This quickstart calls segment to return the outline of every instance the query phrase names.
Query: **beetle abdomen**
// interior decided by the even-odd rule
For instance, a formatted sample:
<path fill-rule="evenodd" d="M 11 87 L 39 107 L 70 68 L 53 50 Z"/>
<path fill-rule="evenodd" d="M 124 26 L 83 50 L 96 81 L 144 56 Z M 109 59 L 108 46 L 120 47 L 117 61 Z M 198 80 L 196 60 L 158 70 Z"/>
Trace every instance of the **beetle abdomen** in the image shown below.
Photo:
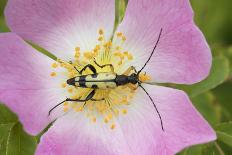
<path fill-rule="evenodd" d="M 73 79 L 72 82 L 75 86 L 85 88 L 103 89 L 112 88 L 116 88 L 117 86 L 115 82 L 116 74 L 112 73 L 95 73 L 97 74 L 84 75 L 78 76 Z M 70 80 L 71 82 L 71 79 Z"/>

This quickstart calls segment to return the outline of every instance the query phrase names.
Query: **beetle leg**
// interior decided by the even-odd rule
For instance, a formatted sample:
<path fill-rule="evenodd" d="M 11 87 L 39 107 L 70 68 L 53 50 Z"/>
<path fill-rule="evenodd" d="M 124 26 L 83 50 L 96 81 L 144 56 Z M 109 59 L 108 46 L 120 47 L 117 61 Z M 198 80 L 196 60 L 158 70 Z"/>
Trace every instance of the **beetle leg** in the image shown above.
<path fill-rule="evenodd" d="M 123 75 L 127 75 L 127 76 L 132 72 L 130 71 L 134 71 L 136 74 L 137 72 L 134 66 L 130 66 L 123 74 Z"/>
<path fill-rule="evenodd" d="M 94 60 L 94 62 L 98 67 L 103 68 L 109 66 L 111 70 L 112 73 L 114 73 L 114 68 L 112 64 L 109 64 L 101 65 L 96 62 L 96 60 Z"/>
<path fill-rule="evenodd" d="M 133 84 L 130 83 L 126 85 L 133 91 L 137 89 L 139 87 Z"/>
<path fill-rule="evenodd" d="M 62 104 L 67 101 L 80 102 L 85 102 L 85 104 L 83 105 L 85 105 L 87 101 L 91 100 L 95 94 L 95 90 L 92 90 L 88 96 L 84 99 L 83 100 L 79 99 L 72 99 L 68 98 L 63 101 L 55 106 L 50 110 L 49 111 L 49 116 L 53 110 Z"/>
<path fill-rule="evenodd" d="M 76 67 L 74 67 L 77 72 L 82 75 L 82 72 L 86 70 L 88 68 L 95 74 L 96 74 L 96 70 L 94 66 L 90 64 L 87 65 L 79 71 Z"/>
<path fill-rule="evenodd" d="M 94 101 L 101 101 L 105 100 L 105 98 L 97 99 L 92 98 L 92 99 L 89 100 Z"/>

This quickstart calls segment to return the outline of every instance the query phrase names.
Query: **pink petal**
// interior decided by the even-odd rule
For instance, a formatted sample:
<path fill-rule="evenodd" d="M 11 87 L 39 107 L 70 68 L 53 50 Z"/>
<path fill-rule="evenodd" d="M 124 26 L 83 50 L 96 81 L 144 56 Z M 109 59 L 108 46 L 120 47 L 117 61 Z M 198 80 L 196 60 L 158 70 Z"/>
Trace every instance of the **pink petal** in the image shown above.
<path fill-rule="evenodd" d="M 164 133 L 161 129 L 160 121 L 154 108 L 151 102 L 146 94 L 140 90 L 135 97 L 133 103 L 128 110 L 128 114 L 124 116 L 120 115 L 117 120 L 116 127 L 114 130 L 110 129 L 107 125 L 97 121 L 95 124 L 88 120 L 82 113 L 71 113 L 57 120 L 54 124 L 42 138 L 36 153 L 38 155 L 44 155 L 51 154 L 62 155 L 66 154 L 73 155 L 77 154 L 88 155 L 92 154 L 101 155 L 115 155 L 119 154 L 132 155 L 171 155 L 176 153 L 182 149 L 188 146 L 201 143 L 205 143 L 216 139 L 215 133 L 209 125 L 195 109 L 184 92 L 178 90 L 162 87 L 146 85 L 145 88 L 150 94 L 154 100 L 162 117 L 164 124 Z"/>
<path fill-rule="evenodd" d="M 205 78 L 208 74 L 211 66 L 211 54 L 207 43 L 202 33 L 195 25 L 193 21 L 193 13 L 188 0 L 135 0 L 129 2 L 124 20 L 119 26 L 118 31 L 122 32 L 127 36 L 127 40 L 123 46 L 125 50 L 132 52 L 135 57 L 134 65 L 140 70 L 150 55 L 158 38 L 158 35 L 162 27 L 163 31 L 159 43 L 151 60 L 148 64 L 144 71 L 146 71 L 151 74 L 156 82 L 170 82 L 184 84 L 190 84 L 198 82 Z"/>
<path fill-rule="evenodd" d="M 28 133 L 35 135 L 45 128 L 55 117 L 48 118 L 48 111 L 55 105 L 65 99 L 65 93 L 58 87 L 60 86 L 59 79 L 55 79 L 49 76 L 52 71 L 51 64 L 54 62 L 50 58 L 36 51 L 29 46 L 21 39 L 13 33 L 2 33 L 0 36 L 0 76 L 0 101 L 7 105 L 8 107 L 18 115 L 20 121 L 23 123 L 24 127 Z"/>
<path fill-rule="evenodd" d="M 106 38 L 110 38 L 112 34 L 113 30 L 114 22 L 114 0 L 55 0 L 56 1 L 48 0 L 25 0 L 21 1 L 17 0 L 9 0 L 5 11 L 6 19 L 9 26 L 12 31 L 15 32 L 25 39 L 33 42 L 37 44 L 46 49 L 54 54 L 58 57 L 63 59 L 70 60 L 74 54 L 75 47 L 80 47 L 82 51 L 87 51 L 92 50 L 95 46 L 97 42 L 98 29 L 102 28 L 105 30 Z"/>

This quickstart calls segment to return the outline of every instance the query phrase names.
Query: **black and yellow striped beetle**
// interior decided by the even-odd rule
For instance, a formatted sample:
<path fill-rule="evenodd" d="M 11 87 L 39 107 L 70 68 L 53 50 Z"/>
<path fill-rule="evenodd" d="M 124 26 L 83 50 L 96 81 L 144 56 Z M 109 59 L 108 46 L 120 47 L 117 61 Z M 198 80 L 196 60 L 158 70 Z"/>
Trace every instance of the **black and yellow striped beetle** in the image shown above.
<path fill-rule="evenodd" d="M 160 114 L 152 98 L 142 85 L 141 86 L 142 82 L 139 79 L 139 75 L 141 72 L 143 70 L 150 60 L 159 42 L 162 33 L 162 29 L 161 29 L 156 43 L 148 59 L 143 66 L 138 72 L 134 66 L 129 67 L 122 75 L 119 75 L 114 72 L 114 68 L 112 64 L 108 64 L 102 65 L 98 64 L 95 59 L 94 62 L 98 67 L 102 68 L 106 67 L 110 67 L 111 71 L 112 72 L 103 72 L 97 73 L 97 72 L 94 66 L 90 64 L 88 64 L 79 71 L 75 66 L 75 70 L 81 75 L 68 79 L 66 84 L 71 85 L 76 87 L 87 88 L 92 88 L 92 90 L 87 96 L 85 99 L 74 99 L 68 98 L 63 101 L 55 106 L 49 111 L 49 115 L 54 109 L 65 102 L 69 101 L 80 102 L 85 102 L 85 103 L 90 100 L 93 101 L 101 101 L 105 99 L 103 98 L 99 99 L 95 99 L 94 96 L 97 88 L 98 89 L 113 89 L 119 86 L 122 86 L 127 84 L 131 84 L 136 87 L 135 88 L 141 87 L 145 92 L 148 96 L 153 104 L 155 109 L 158 114 L 163 132 L 164 130 L 162 119 Z M 93 74 L 84 75 L 81 73 L 87 69 L 87 68 L 91 70 Z M 133 71 L 132 75 L 130 73 Z"/>

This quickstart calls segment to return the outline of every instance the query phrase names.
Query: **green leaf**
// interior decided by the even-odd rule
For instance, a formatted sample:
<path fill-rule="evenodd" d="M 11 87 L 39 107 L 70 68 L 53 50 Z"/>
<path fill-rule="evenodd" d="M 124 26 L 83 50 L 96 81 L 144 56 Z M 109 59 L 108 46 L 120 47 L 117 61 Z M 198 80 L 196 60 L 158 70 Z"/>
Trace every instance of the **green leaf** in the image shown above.
<path fill-rule="evenodd" d="M 24 132 L 21 124 L 19 123 L 18 123 L 14 125 L 14 126 L 10 131 L 8 138 L 7 149 L 7 155 L 33 155 L 35 151 L 36 147 L 36 138 L 31 136 Z"/>
<path fill-rule="evenodd" d="M 232 97 L 231 93 L 232 87 L 232 83 L 231 81 L 227 81 L 227 82 L 222 84 L 212 91 L 216 99 L 216 103 L 221 106 L 223 112 L 222 113 L 222 120 L 223 122 L 228 121 L 230 121 L 232 117 L 232 108 L 230 100 L 231 101 L 232 101 Z"/>
<path fill-rule="evenodd" d="M 223 151 L 225 155 L 230 155 L 232 151 L 232 147 L 227 145 L 224 143 L 220 141 L 217 141 L 217 143 L 220 147 L 222 151 Z"/>
<path fill-rule="evenodd" d="M 195 12 L 195 19 L 197 24 L 203 32 L 210 43 L 216 43 L 231 44 L 232 42 L 232 33 L 231 29 L 232 25 L 231 10 L 232 9 L 231 0 L 214 0 L 212 3 L 212 0 L 191 0 L 192 6 Z"/>
<path fill-rule="evenodd" d="M 230 65 L 230 74 L 229 75 L 231 79 L 232 77 L 232 47 L 228 47 L 230 48 L 225 49 L 224 53 L 227 58 L 229 59 Z"/>
<path fill-rule="evenodd" d="M 0 124 L 5 124 L 14 123 L 18 121 L 17 116 L 6 107 L 5 105 L 1 104 L 0 105 Z"/>
<path fill-rule="evenodd" d="M 190 97 L 194 97 L 202 93 L 214 88 L 222 83 L 228 78 L 229 72 L 229 62 L 227 58 L 223 56 L 218 56 L 220 57 L 216 57 L 213 59 L 213 63 L 212 68 L 210 74 L 206 79 L 196 84 L 194 84 L 190 86 L 184 85 L 177 85 L 177 88 L 186 91 L 189 95 Z"/>
<path fill-rule="evenodd" d="M 224 151 L 221 147 L 218 142 L 213 142 L 208 144 L 204 145 L 203 144 L 202 155 L 226 155 Z"/>
<path fill-rule="evenodd" d="M 0 17 L 3 17 L 5 15 L 3 14 L 5 6 L 7 2 L 7 0 L 1 0 L 0 3 Z"/>
<path fill-rule="evenodd" d="M 213 125 L 216 124 L 218 124 L 220 121 L 221 115 L 221 111 L 220 107 L 216 105 L 213 103 L 214 99 L 213 93 L 207 92 L 192 98 L 192 102 L 193 102 L 195 106 L 198 110 L 209 123 Z"/>
<path fill-rule="evenodd" d="M 0 32 L 9 32 L 9 29 L 6 24 L 4 18 L 0 16 Z"/>
<path fill-rule="evenodd" d="M 13 123 L 8 123 L 10 124 L 0 124 L 0 155 L 4 155 L 8 154 L 6 152 L 7 144 L 10 130 L 11 130 L 14 125 Z"/>
<path fill-rule="evenodd" d="M 176 154 L 179 155 L 203 155 L 202 152 L 202 145 L 196 145 L 198 146 L 194 146 L 187 148 L 180 153 Z"/>
<path fill-rule="evenodd" d="M 23 129 L 21 124 L 19 123 L 16 115 L 12 112 L 4 105 L 0 104 L 0 155 L 33 155 L 37 144 L 36 138 L 27 134 Z"/>
<path fill-rule="evenodd" d="M 215 127 L 218 138 L 218 141 L 220 141 L 230 146 L 231 148 L 232 146 L 232 122 L 226 122 L 228 123 L 223 123 Z"/>

